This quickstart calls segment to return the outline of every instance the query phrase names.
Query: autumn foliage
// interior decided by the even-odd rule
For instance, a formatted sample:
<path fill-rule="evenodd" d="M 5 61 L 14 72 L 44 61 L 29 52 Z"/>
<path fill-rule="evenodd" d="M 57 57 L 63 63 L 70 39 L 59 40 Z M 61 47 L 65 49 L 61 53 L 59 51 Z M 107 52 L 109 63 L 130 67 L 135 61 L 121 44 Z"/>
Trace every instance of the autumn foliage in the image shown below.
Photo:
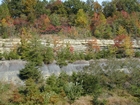
<path fill-rule="evenodd" d="M 100 50 L 100 46 L 99 46 L 96 38 L 92 39 L 90 42 L 89 40 L 87 44 L 88 48 L 87 50 L 90 51 L 99 52 Z"/>
<path fill-rule="evenodd" d="M 0 35 L 4 38 L 14 35 L 17 36 L 20 32 L 23 27 L 33 28 L 37 30 L 39 34 L 57 34 L 61 35 L 61 34 L 73 38 L 82 36 L 87 37 L 91 36 L 91 35 L 97 38 L 104 39 L 113 39 L 117 36 L 123 34 L 128 35 L 134 38 L 140 37 L 140 18 L 139 20 L 140 12 L 140 4 L 138 0 L 113 0 L 109 2 L 105 1 L 101 4 L 100 5 L 97 1 L 91 0 L 84 1 L 78 0 L 69 0 L 62 2 L 64 1 L 58 0 L 52 0 L 48 1 L 44 0 L 43 1 L 37 0 L 3 0 L 2 4 L 0 6 Z"/>
<path fill-rule="evenodd" d="M 134 55 L 134 51 L 132 47 L 133 45 L 133 44 L 130 37 L 127 35 L 121 35 L 117 36 L 114 40 L 114 44 L 115 42 L 114 47 L 116 47 L 117 51 L 117 54 L 121 54 L 123 57 L 128 56 L 130 57 Z"/>

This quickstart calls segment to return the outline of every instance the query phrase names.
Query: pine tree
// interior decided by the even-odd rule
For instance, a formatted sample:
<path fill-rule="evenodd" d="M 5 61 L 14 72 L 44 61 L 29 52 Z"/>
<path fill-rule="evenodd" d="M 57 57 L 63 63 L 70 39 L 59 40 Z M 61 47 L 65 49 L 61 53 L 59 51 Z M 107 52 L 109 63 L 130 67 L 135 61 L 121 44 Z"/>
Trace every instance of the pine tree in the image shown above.
<path fill-rule="evenodd" d="M 20 17 L 21 14 L 23 14 L 23 7 L 22 0 L 12 0 L 8 1 L 8 6 L 10 13 L 13 18 Z"/>
<path fill-rule="evenodd" d="M 9 9 L 7 4 L 6 3 L 2 3 L 0 6 L 0 20 L 6 18 L 6 17 L 10 17 Z"/>
<path fill-rule="evenodd" d="M 32 33 L 27 31 L 27 30 L 23 28 L 23 31 L 21 37 L 21 44 L 19 48 L 18 49 L 18 53 L 21 57 L 21 58 L 30 62 L 34 62 L 36 66 L 38 66 L 42 65 L 43 59 L 42 53 L 43 47 L 43 46 L 39 40 L 39 39 L 36 35 L 32 35 Z"/>
<path fill-rule="evenodd" d="M 36 82 L 38 82 L 41 78 L 41 72 L 37 69 L 39 68 L 35 66 L 37 65 L 33 62 L 30 62 L 26 64 L 24 69 L 20 70 L 19 76 L 22 80 L 26 80 L 30 78 L 34 80 Z"/>

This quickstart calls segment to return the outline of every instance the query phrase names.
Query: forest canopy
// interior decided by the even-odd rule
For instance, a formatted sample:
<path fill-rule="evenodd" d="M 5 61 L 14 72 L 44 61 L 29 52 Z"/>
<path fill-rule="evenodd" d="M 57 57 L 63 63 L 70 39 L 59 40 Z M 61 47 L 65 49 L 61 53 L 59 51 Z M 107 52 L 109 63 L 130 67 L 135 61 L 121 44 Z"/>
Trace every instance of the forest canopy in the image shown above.
<path fill-rule="evenodd" d="M 62 2 L 61 0 L 49 0 L 51 1 L 43 0 L 3 0 L 1 4 L 0 5 L 0 36 L 4 38 L 12 36 L 18 36 L 21 31 L 24 27 L 33 29 L 40 34 L 63 34 L 67 36 L 69 36 L 73 38 L 75 36 L 81 36 L 88 37 L 89 35 L 98 38 L 110 39 L 114 38 L 119 35 L 123 35 L 124 34 L 134 38 L 140 37 L 140 1 L 138 0 L 119 0 L 103 1 L 101 6 L 97 1 L 91 0 L 84 1 L 78 0 L 67 0 Z"/>

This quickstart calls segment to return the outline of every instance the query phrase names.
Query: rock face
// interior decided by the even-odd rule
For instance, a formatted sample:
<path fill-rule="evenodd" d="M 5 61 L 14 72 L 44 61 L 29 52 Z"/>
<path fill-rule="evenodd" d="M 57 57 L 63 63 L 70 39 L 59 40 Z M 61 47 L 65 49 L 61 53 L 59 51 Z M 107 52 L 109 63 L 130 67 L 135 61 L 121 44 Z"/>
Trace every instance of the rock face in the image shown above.
<path fill-rule="evenodd" d="M 87 43 L 90 42 L 95 41 L 95 39 L 82 39 L 84 40 L 80 39 L 75 40 L 77 39 L 62 39 L 58 41 L 57 42 L 57 46 L 61 46 L 61 45 L 65 46 L 66 44 L 70 44 L 74 49 L 74 51 L 85 51 L 87 47 Z M 14 39 L 0 39 L 0 53 L 2 53 L 6 51 L 8 51 L 8 52 L 12 49 L 18 44 L 21 44 L 20 39 L 16 38 L 12 38 Z M 96 41 L 97 45 L 98 45 L 102 48 L 103 48 L 110 45 L 114 45 L 114 41 L 112 40 L 106 40 L 102 39 L 102 40 L 97 39 Z M 54 47 L 54 42 L 52 37 L 51 39 L 40 39 L 42 45 L 46 45 L 44 46 L 48 45 L 48 42 L 49 42 L 50 46 L 50 47 Z M 133 41 L 133 48 L 136 48 L 134 49 L 140 48 L 140 41 L 133 40 L 132 43 Z M 47 41 L 49 40 L 51 41 Z"/>
<path fill-rule="evenodd" d="M 70 75 L 74 72 L 84 71 L 84 67 L 88 67 L 86 68 L 86 72 L 89 72 L 94 74 L 95 76 L 97 72 L 103 71 L 105 74 L 115 71 L 125 72 L 124 73 L 129 75 L 133 69 L 134 66 L 136 68 L 134 69 L 140 70 L 140 65 L 139 67 L 140 60 L 138 59 L 131 59 L 133 60 L 126 59 L 128 60 L 123 59 L 111 60 L 105 59 L 101 59 L 99 60 L 93 60 L 87 61 L 81 60 L 83 61 L 77 61 L 73 63 L 69 63 L 67 66 L 63 66 L 61 67 L 55 63 L 50 64 L 46 65 L 45 64 L 40 67 L 39 69 L 41 72 L 44 78 L 45 79 L 49 77 L 49 76 L 53 74 L 58 75 L 62 72 L 66 72 L 69 76 Z M 24 83 L 19 77 L 19 71 L 25 67 L 26 62 L 21 60 L 10 60 L 8 61 L 0 61 L 0 81 L 8 82 L 11 83 L 15 84 L 24 85 Z"/>
<path fill-rule="evenodd" d="M 26 62 L 21 60 L 12 60 L 10 61 L 0 61 L 0 80 L 6 82 L 10 82 L 14 84 L 17 84 L 22 85 L 23 83 L 23 81 L 21 81 L 18 75 L 19 75 L 19 71 L 25 67 Z M 85 66 L 89 66 L 89 62 L 83 61 L 85 62 L 79 62 L 81 61 L 77 62 L 76 62 L 72 64 L 68 64 L 67 66 L 63 66 L 61 69 L 60 66 L 54 63 L 47 65 L 44 64 L 41 68 L 38 69 L 41 71 L 41 72 L 44 78 L 46 78 L 51 75 L 53 74 L 58 75 L 63 71 L 70 75 L 73 73 L 71 72 L 75 72 L 82 71 Z"/>
<path fill-rule="evenodd" d="M 23 69 L 25 65 L 26 62 L 25 61 L 17 60 L 14 60 L 10 61 L 0 61 L 0 80 L 6 82 L 10 82 L 16 84 L 23 84 L 23 83 L 18 76 L 19 72 L 19 70 Z"/>

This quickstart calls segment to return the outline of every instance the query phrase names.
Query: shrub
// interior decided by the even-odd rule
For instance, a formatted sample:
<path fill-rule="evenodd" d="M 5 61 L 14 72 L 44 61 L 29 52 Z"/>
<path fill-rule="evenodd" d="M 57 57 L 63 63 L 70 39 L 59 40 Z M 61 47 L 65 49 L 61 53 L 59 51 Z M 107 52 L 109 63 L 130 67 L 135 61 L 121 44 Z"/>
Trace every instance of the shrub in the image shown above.
<path fill-rule="evenodd" d="M 2 60 L 3 56 L 2 52 L 1 54 L 0 52 L 0 60 Z"/>
<path fill-rule="evenodd" d="M 94 58 L 95 58 L 95 54 L 92 52 L 87 52 L 85 55 L 85 60 L 90 60 Z"/>
<path fill-rule="evenodd" d="M 98 59 L 104 58 L 108 58 L 112 55 L 111 54 L 109 50 L 103 50 L 99 51 L 99 52 L 95 54 L 95 58 Z"/>
<path fill-rule="evenodd" d="M 68 82 L 70 83 L 66 83 L 64 87 L 64 92 L 65 90 L 66 95 L 70 101 L 71 102 L 69 103 L 74 102 L 74 100 L 75 100 L 81 96 L 83 92 L 82 85 L 71 83 L 73 82 Z"/>
<path fill-rule="evenodd" d="M 72 78 L 72 80 L 75 84 L 79 84 L 83 86 L 82 87 L 84 92 L 83 94 L 88 94 L 92 95 L 98 93 L 101 88 L 99 82 L 98 78 L 92 74 L 89 74 L 85 72 L 78 72 L 77 74 L 73 74 L 71 78 Z"/>
<path fill-rule="evenodd" d="M 4 56 L 4 59 L 9 60 L 16 59 L 20 59 L 20 57 L 17 53 L 16 50 L 13 50 L 9 52 L 3 52 L 5 53 L 1 54 L 1 58 L 0 58 L 1 60 Z"/>
<path fill-rule="evenodd" d="M 9 56 L 8 60 L 13 59 L 19 59 L 21 57 L 16 53 L 18 52 L 13 51 L 9 51 L 11 52 L 7 55 Z"/>
<path fill-rule="evenodd" d="M 59 86 L 58 85 L 58 79 L 57 81 L 58 77 L 57 77 L 53 74 L 53 75 L 50 76 L 46 81 L 45 91 L 48 92 L 54 91 L 52 92 L 59 94 L 61 90 Z"/>
<path fill-rule="evenodd" d="M 54 55 L 53 50 L 51 47 L 47 47 L 43 53 L 42 56 L 43 54 L 43 60 L 45 64 L 47 64 L 52 63 L 54 59 Z"/>
<path fill-rule="evenodd" d="M 135 52 L 135 57 L 140 57 L 140 52 L 138 51 Z"/>
<path fill-rule="evenodd" d="M 67 43 L 67 46 L 63 48 L 59 51 L 57 53 L 57 63 L 60 65 L 67 65 L 68 62 L 72 62 L 76 60 L 75 54 L 76 55 L 71 49 L 71 48 Z"/>
<path fill-rule="evenodd" d="M 30 78 L 28 79 L 27 79 L 25 83 L 26 87 L 23 87 L 25 88 L 21 91 L 23 94 L 23 100 L 25 100 L 21 103 L 24 105 L 44 105 L 45 103 L 44 96 L 45 95 L 41 93 L 39 87 L 38 86 L 34 81 L 34 79 Z"/>
<path fill-rule="evenodd" d="M 58 15 L 54 13 L 55 14 L 51 14 L 50 17 L 51 23 L 55 26 L 60 26 L 61 22 L 60 24 L 60 19 L 59 15 Z"/>

